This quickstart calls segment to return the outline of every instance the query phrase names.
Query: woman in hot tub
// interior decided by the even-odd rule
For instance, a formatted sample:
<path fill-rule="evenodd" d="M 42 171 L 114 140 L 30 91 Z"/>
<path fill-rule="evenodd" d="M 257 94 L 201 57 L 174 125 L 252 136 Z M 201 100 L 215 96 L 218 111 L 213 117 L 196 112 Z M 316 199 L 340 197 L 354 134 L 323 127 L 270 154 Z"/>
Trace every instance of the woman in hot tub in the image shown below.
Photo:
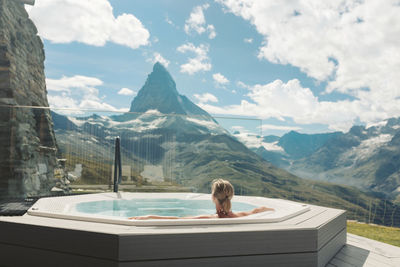
<path fill-rule="evenodd" d="M 171 216 L 161 216 L 153 215 L 130 217 L 129 219 L 143 220 L 152 219 L 196 219 L 219 218 L 233 218 L 246 216 L 266 211 L 274 210 L 273 208 L 261 207 L 256 208 L 250 211 L 236 212 L 232 212 L 231 207 L 231 200 L 234 194 L 234 189 L 232 185 L 229 181 L 221 179 L 217 179 L 212 182 L 212 194 L 211 192 L 213 202 L 215 203 L 216 209 L 216 214 L 183 217 Z"/>

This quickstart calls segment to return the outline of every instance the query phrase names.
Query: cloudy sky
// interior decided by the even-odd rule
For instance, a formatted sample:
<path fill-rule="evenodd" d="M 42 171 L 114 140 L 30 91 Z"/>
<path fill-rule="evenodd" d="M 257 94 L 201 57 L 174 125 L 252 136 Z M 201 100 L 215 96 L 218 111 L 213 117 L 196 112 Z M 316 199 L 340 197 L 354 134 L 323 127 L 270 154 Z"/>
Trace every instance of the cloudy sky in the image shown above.
<path fill-rule="evenodd" d="M 143 1 L 121 0 L 36 0 L 35 6 L 26 8 L 44 42 L 46 55 L 45 67 L 49 102 L 53 107 L 94 109 L 126 111 L 135 95 L 142 86 L 156 61 L 163 63 L 176 81 L 178 91 L 213 115 L 262 119 L 262 134 L 280 134 L 292 130 L 307 133 L 334 131 L 346 131 L 354 124 L 371 125 L 387 118 L 400 117 L 400 0 L 394 0 L 283 0 L 279 1 L 271 0 L 153 0 Z M 241 128 L 233 123 L 231 127 Z"/>

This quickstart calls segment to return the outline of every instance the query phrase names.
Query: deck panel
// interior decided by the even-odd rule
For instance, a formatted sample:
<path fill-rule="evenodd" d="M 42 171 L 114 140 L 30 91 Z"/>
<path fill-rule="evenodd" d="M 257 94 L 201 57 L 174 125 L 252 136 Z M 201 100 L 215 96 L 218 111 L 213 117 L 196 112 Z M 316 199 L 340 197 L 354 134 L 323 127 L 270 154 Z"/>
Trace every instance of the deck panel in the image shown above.
<path fill-rule="evenodd" d="M 130 261 L 120 262 L 85 256 L 67 253 L 61 253 L 56 251 L 52 251 L 33 248 L 1 244 L 0 242 L 0 249 L 2 252 L 2 258 L 1 262 L 2 266 L 10 266 L 23 267 L 27 266 L 58 267 L 84 266 L 109 267 L 157 267 L 161 266 L 166 267 L 184 267 L 188 266 L 195 267 L 199 267 L 244 266 L 265 267 L 267 262 L 269 266 L 282 267 L 289 267 L 293 266 L 300 267 L 307 267 L 316 265 L 315 261 L 308 253 L 296 255 L 279 254 L 273 255 L 259 255 L 243 256 L 225 257 L 203 258 L 194 258 L 165 260 L 161 261 L 157 260 L 151 261 Z M 22 254 L 23 257 L 17 256 Z"/>
<path fill-rule="evenodd" d="M 308 220 L 301 224 L 304 227 L 319 227 L 329 222 L 334 218 L 341 215 L 341 214 L 345 213 L 345 211 L 336 209 L 321 207 L 312 207 L 312 209 L 322 209 L 325 211 L 318 216 L 313 217 L 312 220 Z"/>
<path fill-rule="evenodd" d="M 335 257 L 335 258 L 330 261 L 330 264 L 335 266 L 338 267 L 355 267 L 355 266 L 349 263 L 347 263 L 347 262 Z"/>
<path fill-rule="evenodd" d="M 393 246 L 388 244 L 351 234 L 347 234 L 347 243 L 335 256 L 329 263 L 330 264 L 337 267 L 345 267 L 349 266 L 358 267 L 396 267 L 400 266 L 400 247 Z"/>
<path fill-rule="evenodd" d="M 284 253 L 288 254 L 292 253 L 311 252 L 316 252 L 316 232 L 310 229 L 299 231 L 267 231 L 245 232 L 210 233 L 194 234 L 182 234 L 134 236 L 128 235 L 124 235 L 120 237 L 120 253 L 119 258 L 122 260 L 145 260 L 164 259 L 188 257 L 212 257 L 223 256 L 269 254 Z M 194 247 L 189 244 L 196 244 Z M 157 250 L 156 254 L 152 251 Z"/>
<path fill-rule="evenodd" d="M 370 252 L 369 251 L 347 244 L 340 251 L 335 257 L 336 257 L 342 260 L 348 259 L 350 264 L 361 264 L 365 262 Z"/>
<path fill-rule="evenodd" d="M 360 236 L 349 234 L 349 240 L 350 240 L 352 244 L 356 244 L 358 247 L 367 249 L 375 253 L 388 257 L 400 257 L 400 254 L 399 247 L 393 246 L 388 244 L 373 240 L 365 238 Z"/>
<path fill-rule="evenodd" d="M 0 266 L 9 266 L 18 267 L 35 266 L 52 267 L 56 266 L 58 267 L 85 266 L 108 267 L 115 267 L 119 266 L 117 261 L 108 260 L 101 258 L 87 256 L 42 249 L 6 244 L 0 243 L 1 259 Z"/>
<path fill-rule="evenodd" d="M 344 229 L 336 235 L 330 242 L 327 242 L 325 246 L 320 249 L 318 253 L 318 266 L 321 267 L 325 266 L 335 255 L 344 245 L 346 242 L 346 229 Z"/>
<path fill-rule="evenodd" d="M 335 215 L 330 217 L 326 218 L 326 222 L 322 225 L 318 227 L 318 249 L 320 249 L 327 243 L 338 233 L 342 231 L 346 228 L 346 215 L 344 211 L 341 212 L 343 213 L 336 213 L 335 211 Z"/>
<path fill-rule="evenodd" d="M 14 245 L 20 245 L 26 247 L 38 248 L 46 250 L 65 252 L 75 254 L 86 255 L 96 257 L 100 254 L 102 258 L 109 259 L 115 259 L 118 255 L 118 236 L 108 234 L 60 228 L 40 226 L 36 225 L 1 222 L 0 227 L 0 243 Z"/>
<path fill-rule="evenodd" d="M 315 260 L 308 254 L 289 255 L 283 254 L 279 254 L 277 255 L 260 255 L 225 257 L 206 258 L 190 259 L 182 259 L 163 261 L 151 261 L 129 262 L 124 262 L 119 265 L 121 267 L 157 267 L 161 266 L 166 267 L 205 267 L 203 266 L 212 267 L 225 267 L 240 266 L 263 267 L 267 266 L 282 267 L 305 267 L 316 266 Z"/>
<path fill-rule="evenodd" d="M 311 210 L 305 213 L 301 214 L 297 216 L 284 221 L 282 224 L 289 225 L 300 225 L 306 222 L 307 221 L 311 220 L 316 217 L 321 215 L 322 213 L 326 212 L 327 207 L 326 209 L 325 207 L 313 206 Z"/>
<path fill-rule="evenodd" d="M 367 264 L 372 265 L 384 267 L 393 267 L 392 262 L 388 259 L 383 257 L 379 259 L 374 259 L 373 257 L 369 256 L 364 259 L 357 258 L 350 255 L 339 252 L 339 253 L 334 257 L 353 265 L 354 266 L 363 266 Z"/>

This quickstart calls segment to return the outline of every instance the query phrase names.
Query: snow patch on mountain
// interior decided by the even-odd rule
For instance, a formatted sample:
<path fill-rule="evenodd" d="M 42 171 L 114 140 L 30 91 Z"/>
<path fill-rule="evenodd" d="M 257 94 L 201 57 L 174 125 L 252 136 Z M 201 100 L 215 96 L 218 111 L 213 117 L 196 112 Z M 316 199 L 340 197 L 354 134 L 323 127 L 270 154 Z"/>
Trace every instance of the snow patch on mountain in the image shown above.
<path fill-rule="evenodd" d="M 383 121 L 381 121 L 373 123 L 368 123 L 366 126 L 367 129 L 371 127 L 377 127 L 377 128 L 385 126 L 387 123 L 387 121 L 385 120 Z"/>
<path fill-rule="evenodd" d="M 393 137 L 393 135 L 387 134 L 380 134 L 380 135 L 373 137 L 370 138 L 362 141 L 359 146 L 353 148 L 346 152 L 341 156 L 341 160 L 352 159 L 353 159 L 354 163 L 365 160 L 371 157 L 377 150 L 378 149 L 390 141 Z"/>
<path fill-rule="evenodd" d="M 252 134 L 246 133 L 240 132 L 242 133 L 235 133 L 234 135 L 238 140 L 244 144 L 249 148 L 258 148 L 262 146 L 267 150 L 282 153 L 284 153 L 284 149 L 278 145 L 278 141 L 272 142 L 264 142 L 262 138 L 260 136 Z"/>
<path fill-rule="evenodd" d="M 201 126 L 205 127 L 211 131 L 216 131 L 220 133 L 230 134 L 229 133 L 229 132 L 221 127 L 220 125 L 213 121 L 203 120 L 198 119 L 191 117 L 185 117 L 188 122 L 194 123 Z"/>
<path fill-rule="evenodd" d="M 283 153 L 285 152 L 283 148 L 282 147 L 278 145 L 279 141 L 276 141 L 271 143 L 263 142 L 262 141 L 262 145 L 266 150 L 271 151 Z"/>
<path fill-rule="evenodd" d="M 78 127 L 80 127 L 86 122 L 75 117 L 70 116 L 66 117 L 74 124 Z"/>
<path fill-rule="evenodd" d="M 147 117 L 151 115 L 154 116 L 165 116 L 165 115 L 161 113 L 161 112 L 156 109 L 150 109 L 148 110 L 144 113 L 141 115 L 139 116 L 142 117 Z"/>

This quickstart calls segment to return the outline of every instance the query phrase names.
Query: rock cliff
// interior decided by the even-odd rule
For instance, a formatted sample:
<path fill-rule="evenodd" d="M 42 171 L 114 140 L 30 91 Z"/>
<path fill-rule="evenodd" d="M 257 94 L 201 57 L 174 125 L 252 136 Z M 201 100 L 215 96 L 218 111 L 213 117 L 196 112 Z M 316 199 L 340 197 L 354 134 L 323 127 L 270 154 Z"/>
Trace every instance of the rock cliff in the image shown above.
<path fill-rule="evenodd" d="M 29 18 L 22 3 L 18 1 L 8 0 L 0 0 L 0 197 L 21 197 L 35 195 L 47 194 L 54 185 L 54 168 L 56 164 L 56 142 L 49 110 L 38 107 L 48 107 L 47 94 L 45 82 L 44 67 L 45 56 L 42 42 L 33 23 Z M 19 107 L 21 106 L 32 106 L 33 108 Z"/>

